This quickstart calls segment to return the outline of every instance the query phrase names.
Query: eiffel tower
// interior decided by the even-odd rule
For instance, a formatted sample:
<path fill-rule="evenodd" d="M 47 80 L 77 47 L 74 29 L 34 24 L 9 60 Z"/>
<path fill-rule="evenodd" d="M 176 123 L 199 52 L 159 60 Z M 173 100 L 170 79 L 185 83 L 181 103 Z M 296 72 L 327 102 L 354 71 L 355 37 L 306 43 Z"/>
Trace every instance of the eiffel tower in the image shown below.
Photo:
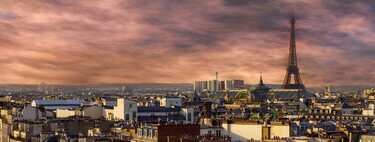
<path fill-rule="evenodd" d="M 289 56 L 288 65 L 286 70 L 286 74 L 282 85 L 281 86 L 282 89 L 300 89 L 304 90 L 305 88 L 305 87 L 302 83 L 301 77 L 299 73 L 299 70 L 297 62 L 296 46 L 295 37 L 295 19 L 293 13 L 290 19 L 291 28 L 290 35 L 290 39 Z M 291 83 L 292 79 L 294 80 L 294 84 Z"/>

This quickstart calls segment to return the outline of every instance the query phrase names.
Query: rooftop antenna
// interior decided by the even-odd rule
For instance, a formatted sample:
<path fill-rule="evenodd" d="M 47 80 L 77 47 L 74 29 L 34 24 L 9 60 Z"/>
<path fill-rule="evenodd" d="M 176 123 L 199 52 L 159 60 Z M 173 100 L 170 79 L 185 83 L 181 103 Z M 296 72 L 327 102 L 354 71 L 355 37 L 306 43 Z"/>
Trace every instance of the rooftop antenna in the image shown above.
<path fill-rule="evenodd" d="M 262 85 L 263 84 L 262 73 L 261 71 L 260 74 L 260 78 L 259 85 Z"/>

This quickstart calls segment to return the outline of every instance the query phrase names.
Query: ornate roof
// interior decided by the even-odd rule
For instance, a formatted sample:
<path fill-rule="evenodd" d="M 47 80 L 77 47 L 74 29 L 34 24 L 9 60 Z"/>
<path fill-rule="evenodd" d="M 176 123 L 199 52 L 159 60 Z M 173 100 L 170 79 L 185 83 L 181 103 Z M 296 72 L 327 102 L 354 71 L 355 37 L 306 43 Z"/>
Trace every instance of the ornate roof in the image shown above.
<path fill-rule="evenodd" d="M 301 98 L 312 98 L 316 97 L 315 95 L 308 92 L 304 90 L 300 89 L 272 89 L 274 90 L 270 90 L 270 92 L 268 94 L 268 99 L 288 100 L 297 100 Z"/>
<path fill-rule="evenodd" d="M 202 102 L 202 98 L 198 95 L 197 91 L 195 89 L 194 95 L 193 95 L 189 98 L 189 102 Z"/>

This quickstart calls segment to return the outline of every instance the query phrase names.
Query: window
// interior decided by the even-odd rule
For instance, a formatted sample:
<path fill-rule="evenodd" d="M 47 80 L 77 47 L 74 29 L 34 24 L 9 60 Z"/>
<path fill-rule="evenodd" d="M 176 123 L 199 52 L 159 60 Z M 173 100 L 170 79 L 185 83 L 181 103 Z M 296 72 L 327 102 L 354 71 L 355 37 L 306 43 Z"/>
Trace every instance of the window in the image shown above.
<path fill-rule="evenodd" d="M 216 130 L 216 136 L 219 137 L 221 136 L 221 130 Z"/>
<path fill-rule="evenodd" d="M 211 135 L 212 133 L 210 129 L 208 132 L 208 135 Z"/>
<path fill-rule="evenodd" d="M 132 108 L 132 104 L 129 104 L 129 108 Z"/>
<path fill-rule="evenodd" d="M 136 112 L 132 112 L 132 117 L 135 118 L 136 118 Z"/>
<path fill-rule="evenodd" d="M 155 137 L 155 129 L 152 129 L 151 132 L 151 137 Z"/>
<path fill-rule="evenodd" d="M 125 120 L 129 120 L 129 114 L 126 114 L 126 116 Z"/>
<path fill-rule="evenodd" d="M 188 121 L 191 121 L 191 113 L 188 113 Z"/>

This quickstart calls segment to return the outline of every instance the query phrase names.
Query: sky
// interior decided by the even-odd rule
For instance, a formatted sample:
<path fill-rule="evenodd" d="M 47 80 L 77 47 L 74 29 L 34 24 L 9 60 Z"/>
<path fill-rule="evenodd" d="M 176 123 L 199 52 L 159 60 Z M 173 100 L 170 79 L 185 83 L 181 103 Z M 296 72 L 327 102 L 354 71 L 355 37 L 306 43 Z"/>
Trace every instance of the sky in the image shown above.
<path fill-rule="evenodd" d="M 191 83 L 197 80 L 210 80 L 215 78 L 215 71 L 219 72 L 219 80 L 230 79 L 243 79 L 247 83 L 257 83 L 261 71 L 265 84 L 281 84 L 285 75 L 288 55 L 290 27 L 289 18 L 293 10 L 296 18 L 296 40 L 298 63 L 303 83 L 307 86 L 358 84 L 375 84 L 375 1 L 338 0 L 334 1 L 320 0 L 205 0 L 198 0 L 106 0 L 0 0 L 0 84 L 38 84 L 43 81 L 49 84 L 86 84 L 109 83 Z"/>

